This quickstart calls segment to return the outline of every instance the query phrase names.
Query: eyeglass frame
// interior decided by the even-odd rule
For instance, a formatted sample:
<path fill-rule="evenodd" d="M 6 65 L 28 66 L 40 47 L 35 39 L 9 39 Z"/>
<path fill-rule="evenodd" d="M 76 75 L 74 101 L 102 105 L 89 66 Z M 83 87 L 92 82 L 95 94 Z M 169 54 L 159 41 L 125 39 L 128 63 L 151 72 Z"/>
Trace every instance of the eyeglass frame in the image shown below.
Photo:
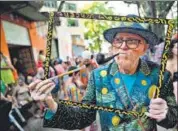
<path fill-rule="evenodd" d="M 141 42 L 141 40 L 137 39 L 128 39 L 124 40 L 119 38 L 114 38 L 112 43 L 113 43 L 112 46 L 117 48 L 121 49 L 120 48 L 125 41 L 125 43 L 127 48 L 130 49 L 136 49 L 139 45 Z M 133 41 L 131 40 L 137 40 L 138 41 L 135 48 L 131 48 L 129 47 L 127 42 L 129 41 Z M 118 39 L 122 40 L 122 42 L 120 46 L 119 47 L 115 46 L 113 46 L 114 45 L 114 41 L 117 39 L 118 41 Z"/>

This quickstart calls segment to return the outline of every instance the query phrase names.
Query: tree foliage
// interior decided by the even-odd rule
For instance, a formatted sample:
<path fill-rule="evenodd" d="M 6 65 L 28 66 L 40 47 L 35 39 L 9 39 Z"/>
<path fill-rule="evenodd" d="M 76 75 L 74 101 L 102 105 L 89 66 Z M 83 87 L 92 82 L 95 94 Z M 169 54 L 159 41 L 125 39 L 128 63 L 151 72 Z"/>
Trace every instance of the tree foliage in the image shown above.
<path fill-rule="evenodd" d="M 126 0 L 125 3 L 132 4 L 136 4 L 138 8 L 138 13 L 141 17 L 145 17 L 160 18 L 166 18 L 166 17 L 174 4 L 175 1 L 132 1 L 128 3 Z M 165 29 L 164 25 L 152 24 L 154 25 L 150 25 L 150 30 L 151 30 L 155 33 L 160 37 L 164 37 L 165 35 Z"/>
<path fill-rule="evenodd" d="M 85 39 L 90 40 L 91 43 L 90 43 L 89 47 L 91 51 L 97 51 L 95 52 L 101 51 L 101 46 L 104 41 L 103 34 L 104 30 L 105 30 L 113 26 L 115 22 L 106 21 L 90 20 L 86 20 L 85 19 L 84 24 L 87 29 L 87 30 L 84 35 L 85 37 Z M 114 14 L 112 10 L 113 9 L 108 8 L 106 4 L 105 3 L 97 2 L 93 2 L 91 6 L 89 8 L 85 9 L 84 9 L 80 12 L 84 13 L 91 14 L 99 14 L 112 15 Z"/>
<path fill-rule="evenodd" d="M 174 27 L 176 32 L 178 29 L 178 16 L 174 18 L 174 23 L 175 21 Z"/>

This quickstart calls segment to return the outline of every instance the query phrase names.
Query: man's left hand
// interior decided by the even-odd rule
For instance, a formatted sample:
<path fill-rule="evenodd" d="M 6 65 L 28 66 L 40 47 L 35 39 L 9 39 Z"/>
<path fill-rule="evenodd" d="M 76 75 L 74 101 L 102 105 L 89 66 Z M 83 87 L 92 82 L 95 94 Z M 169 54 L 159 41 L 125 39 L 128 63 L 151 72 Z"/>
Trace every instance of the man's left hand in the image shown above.
<path fill-rule="evenodd" d="M 149 108 L 149 112 L 145 114 L 151 118 L 156 119 L 157 122 L 159 122 L 165 119 L 168 111 L 168 108 L 167 103 L 164 99 L 160 98 L 155 98 L 157 99 L 152 99 L 150 102 Z"/>

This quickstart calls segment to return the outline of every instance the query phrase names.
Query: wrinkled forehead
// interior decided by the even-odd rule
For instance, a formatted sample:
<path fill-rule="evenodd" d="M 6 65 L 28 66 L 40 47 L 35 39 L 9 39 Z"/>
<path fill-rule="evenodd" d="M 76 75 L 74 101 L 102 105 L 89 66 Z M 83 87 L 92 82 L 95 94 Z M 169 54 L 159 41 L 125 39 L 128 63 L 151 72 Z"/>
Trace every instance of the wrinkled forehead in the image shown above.
<path fill-rule="evenodd" d="M 115 38 L 124 38 L 122 39 L 127 38 L 132 38 L 141 40 L 145 41 L 143 40 L 145 39 L 140 36 L 136 34 L 128 33 L 117 33 L 115 36 Z"/>

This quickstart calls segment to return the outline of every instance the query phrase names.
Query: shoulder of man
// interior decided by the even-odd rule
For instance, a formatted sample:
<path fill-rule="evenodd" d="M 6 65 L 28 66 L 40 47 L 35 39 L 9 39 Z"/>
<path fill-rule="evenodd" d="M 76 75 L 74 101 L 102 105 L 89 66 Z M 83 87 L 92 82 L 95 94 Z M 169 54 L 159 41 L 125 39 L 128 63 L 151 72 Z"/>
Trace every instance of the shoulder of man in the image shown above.
<path fill-rule="evenodd" d="M 111 64 L 112 63 L 105 65 L 103 65 L 93 70 L 93 71 L 97 71 L 95 72 L 108 69 Z"/>
<path fill-rule="evenodd" d="M 158 64 L 154 62 L 150 61 L 144 61 L 146 62 L 148 66 L 151 71 L 151 72 L 155 70 L 158 72 L 156 73 L 160 73 L 161 69 L 161 65 Z M 162 73 L 165 75 L 169 77 L 171 76 L 170 70 L 169 72 L 167 69 Z"/>
<path fill-rule="evenodd" d="M 160 65 L 154 62 L 150 61 L 145 61 L 150 69 L 152 70 L 153 69 L 160 69 Z"/>

